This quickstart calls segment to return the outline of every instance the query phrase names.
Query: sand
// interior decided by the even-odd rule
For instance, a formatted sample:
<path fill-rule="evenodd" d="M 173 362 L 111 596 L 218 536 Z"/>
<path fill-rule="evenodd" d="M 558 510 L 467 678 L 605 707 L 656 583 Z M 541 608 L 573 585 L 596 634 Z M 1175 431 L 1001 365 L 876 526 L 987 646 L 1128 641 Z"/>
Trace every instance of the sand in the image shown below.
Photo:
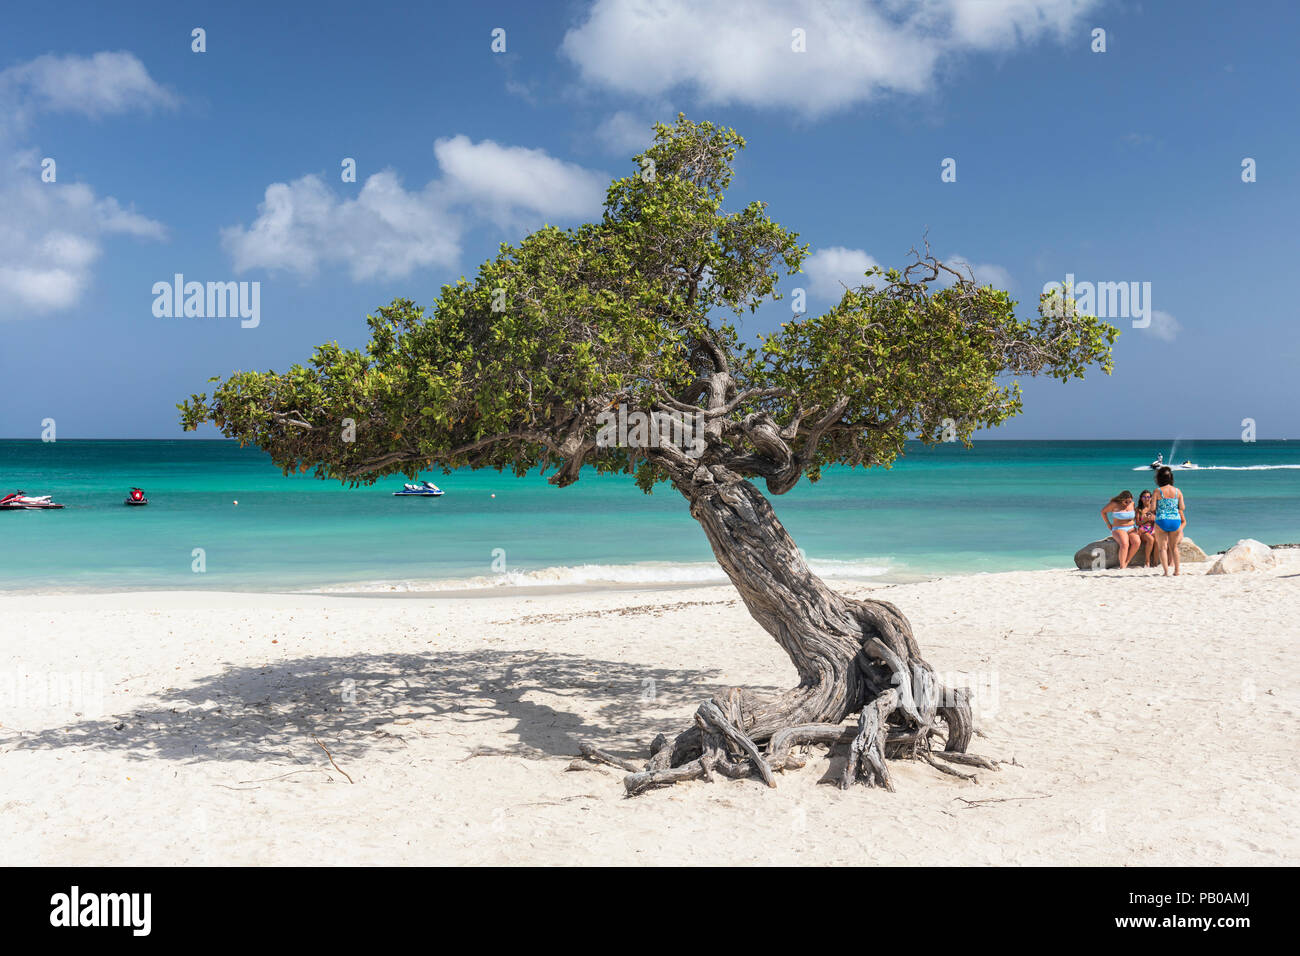
<path fill-rule="evenodd" d="M 894 762 L 895 793 L 827 784 L 843 758 L 815 747 L 804 770 L 779 775 L 776 790 L 752 781 L 693 782 L 625 799 L 620 772 L 566 772 L 581 740 L 639 759 L 652 735 L 686 727 L 697 700 L 732 684 L 776 688 L 793 683 L 793 668 L 726 587 L 471 597 L 168 593 L 0 596 L 0 864 L 1045 864 L 1074 865 L 1295 864 L 1300 861 L 1298 762 L 1300 552 L 1290 551 L 1274 571 L 1211 577 L 1194 564 L 1177 580 L 1151 571 L 1043 571 L 977 575 L 895 586 L 845 588 L 893 601 L 910 617 L 924 654 L 946 681 L 969 684 L 976 693 L 976 751 L 1007 763 L 969 783 L 942 776 L 924 764 Z"/>

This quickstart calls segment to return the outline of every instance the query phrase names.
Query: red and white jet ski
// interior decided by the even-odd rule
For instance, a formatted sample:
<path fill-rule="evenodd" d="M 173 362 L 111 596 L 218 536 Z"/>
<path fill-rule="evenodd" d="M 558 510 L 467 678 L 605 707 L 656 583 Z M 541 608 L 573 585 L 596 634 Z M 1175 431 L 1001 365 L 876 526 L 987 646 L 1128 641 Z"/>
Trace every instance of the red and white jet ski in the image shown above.
<path fill-rule="evenodd" d="M 52 502 L 50 495 L 38 496 L 29 496 L 20 490 L 6 495 L 0 499 L 0 510 L 45 510 L 62 509 L 64 505 Z"/>

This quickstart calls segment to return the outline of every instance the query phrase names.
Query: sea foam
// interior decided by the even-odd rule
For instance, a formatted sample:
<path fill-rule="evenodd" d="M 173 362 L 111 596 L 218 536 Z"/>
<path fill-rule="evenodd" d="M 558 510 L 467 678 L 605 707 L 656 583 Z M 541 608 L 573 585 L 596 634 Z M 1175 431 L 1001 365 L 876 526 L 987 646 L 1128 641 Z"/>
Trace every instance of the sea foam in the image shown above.
<path fill-rule="evenodd" d="M 1201 465 L 1193 463 L 1188 465 L 1172 464 L 1168 466 L 1174 471 L 1259 471 L 1300 469 L 1300 464 L 1279 464 L 1236 466 Z M 1134 471 L 1139 472 L 1152 470 L 1149 465 L 1135 466 Z"/>
<path fill-rule="evenodd" d="M 607 587 L 711 585 L 728 583 L 728 578 L 716 563 L 669 563 L 645 562 L 623 565 L 587 564 L 572 566 L 557 566 L 531 570 L 508 570 L 495 574 L 461 578 L 372 582 L 340 585 L 311 589 L 312 593 L 350 592 L 409 592 L 452 591 L 500 588 L 603 586 Z M 885 565 L 865 562 L 828 559 L 808 561 L 810 568 L 823 579 L 861 579 L 881 576 L 891 569 Z"/>

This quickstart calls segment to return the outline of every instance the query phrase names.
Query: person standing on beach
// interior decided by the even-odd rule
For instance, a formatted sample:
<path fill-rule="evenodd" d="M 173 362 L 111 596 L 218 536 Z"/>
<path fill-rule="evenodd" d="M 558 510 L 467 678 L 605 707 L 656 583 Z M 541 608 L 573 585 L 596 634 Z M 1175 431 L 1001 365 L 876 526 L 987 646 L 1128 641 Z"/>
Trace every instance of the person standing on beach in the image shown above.
<path fill-rule="evenodd" d="M 1180 575 L 1180 561 L 1179 548 L 1186 522 L 1183 492 L 1174 486 L 1172 468 L 1163 466 L 1156 471 L 1156 496 L 1155 525 L 1156 543 L 1165 577 L 1169 575 L 1169 564 L 1173 563 L 1174 575 Z"/>
<path fill-rule="evenodd" d="M 1124 490 L 1111 499 L 1100 511 L 1119 547 L 1118 553 L 1120 569 L 1127 568 L 1129 562 L 1140 546 L 1140 537 L 1134 525 L 1135 509 L 1131 492 Z"/>

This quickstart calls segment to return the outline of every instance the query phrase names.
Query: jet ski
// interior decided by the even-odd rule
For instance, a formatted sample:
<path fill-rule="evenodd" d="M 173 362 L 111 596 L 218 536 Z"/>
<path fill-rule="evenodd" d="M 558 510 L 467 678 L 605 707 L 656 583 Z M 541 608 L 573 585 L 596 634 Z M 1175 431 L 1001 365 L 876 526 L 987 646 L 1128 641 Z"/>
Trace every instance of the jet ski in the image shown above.
<path fill-rule="evenodd" d="M 20 490 L 0 498 L 0 510 L 47 510 L 62 509 L 64 505 L 52 502 L 50 495 L 38 496 L 29 496 Z"/>
<path fill-rule="evenodd" d="M 142 490 L 138 488 L 132 488 L 129 494 L 124 500 L 124 504 L 130 506 L 143 506 L 149 503 Z"/>
<path fill-rule="evenodd" d="M 423 481 L 416 483 L 405 483 L 402 491 L 392 493 L 395 496 L 410 496 L 433 497 L 441 496 L 446 493 L 433 483 L 428 481 Z"/>
<path fill-rule="evenodd" d="M 1150 463 L 1150 467 L 1153 471 L 1165 466 L 1164 465 L 1162 453 L 1158 453 L 1156 459 Z"/>

